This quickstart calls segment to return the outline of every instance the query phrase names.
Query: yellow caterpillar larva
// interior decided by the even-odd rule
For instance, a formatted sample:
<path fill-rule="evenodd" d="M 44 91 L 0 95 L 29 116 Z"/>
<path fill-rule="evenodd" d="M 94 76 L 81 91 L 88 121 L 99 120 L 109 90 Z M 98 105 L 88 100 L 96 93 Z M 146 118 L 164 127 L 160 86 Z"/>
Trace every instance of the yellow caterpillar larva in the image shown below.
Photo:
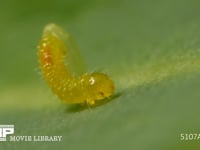
<path fill-rule="evenodd" d="M 69 34 L 65 32 L 58 26 L 54 24 L 48 24 L 45 28 L 40 42 L 38 48 L 38 55 L 40 67 L 44 78 L 54 93 L 61 99 L 66 102 L 71 103 L 87 103 L 90 105 L 94 105 L 96 100 L 101 100 L 110 96 L 114 91 L 114 84 L 110 78 L 106 74 L 100 73 L 93 73 L 89 74 L 87 73 L 83 73 L 84 65 L 81 59 L 78 55 L 79 55 L 77 48 L 73 40 Z"/>

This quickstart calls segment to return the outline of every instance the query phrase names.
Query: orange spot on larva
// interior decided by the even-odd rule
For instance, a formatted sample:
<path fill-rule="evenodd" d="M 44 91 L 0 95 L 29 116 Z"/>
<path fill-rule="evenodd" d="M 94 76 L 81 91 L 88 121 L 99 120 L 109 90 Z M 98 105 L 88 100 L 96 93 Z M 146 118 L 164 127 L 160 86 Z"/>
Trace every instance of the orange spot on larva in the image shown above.
<path fill-rule="evenodd" d="M 50 48 L 46 46 L 45 48 L 44 46 L 42 53 L 44 61 L 44 65 L 48 65 L 46 66 L 51 65 L 53 64 L 53 62 L 52 56 Z"/>

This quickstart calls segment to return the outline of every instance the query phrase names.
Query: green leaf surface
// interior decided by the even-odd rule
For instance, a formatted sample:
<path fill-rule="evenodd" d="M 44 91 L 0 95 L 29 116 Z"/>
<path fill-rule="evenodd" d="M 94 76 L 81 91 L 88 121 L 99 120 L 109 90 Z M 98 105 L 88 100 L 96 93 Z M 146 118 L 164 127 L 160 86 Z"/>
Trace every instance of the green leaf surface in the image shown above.
<path fill-rule="evenodd" d="M 84 150 L 94 149 L 99 150 L 108 149 L 119 150 L 123 149 L 150 150 L 191 150 L 200 148 L 200 140 L 181 140 L 181 134 L 195 133 L 200 135 L 200 121 L 199 117 L 200 111 L 200 37 L 200 2 L 196 0 L 154 0 L 150 1 L 128 0 L 65 0 L 46 0 L 40 1 L 9 0 L 0 2 L 0 44 L 0 124 L 15 124 L 15 136 L 24 135 L 59 135 L 63 136 L 62 142 L 0 142 L 0 149 L 5 150 L 17 149 L 22 150 L 33 150 L 38 149 L 45 150 L 64 149 L 75 150 L 79 149 Z M 107 73 L 115 82 L 116 91 L 112 99 L 93 108 L 67 105 L 63 103 L 52 93 L 43 80 L 39 70 L 36 47 L 41 36 L 43 27 L 48 23 L 54 22 L 60 25 L 73 35 L 79 46 L 82 54 L 85 59 L 89 72 L 98 71 Z"/>

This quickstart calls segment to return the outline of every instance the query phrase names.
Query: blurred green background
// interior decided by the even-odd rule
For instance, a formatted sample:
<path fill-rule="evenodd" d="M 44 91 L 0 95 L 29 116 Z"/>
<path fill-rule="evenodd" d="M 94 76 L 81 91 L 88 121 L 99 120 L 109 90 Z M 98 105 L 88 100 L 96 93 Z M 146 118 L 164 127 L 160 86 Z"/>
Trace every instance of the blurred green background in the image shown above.
<path fill-rule="evenodd" d="M 154 0 L 150 1 L 128 0 L 45 0 L 41 1 L 37 0 L 32 1 L 20 0 L 9 0 L 0 2 L 0 87 L 0 124 L 15 124 L 15 135 L 63 135 L 63 142 L 0 142 L 0 149 L 10 150 L 15 149 L 25 150 L 40 149 L 49 150 L 57 148 L 62 149 L 80 149 L 84 150 L 93 149 L 97 150 L 108 149 L 120 150 L 125 149 L 148 150 L 167 149 L 180 150 L 187 149 L 191 150 L 200 148 L 200 140 L 186 141 L 180 141 L 180 133 L 200 133 L 200 121 L 199 117 L 200 111 L 200 37 L 200 2 L 196 0 Z M 89 72 L 96 71 L 106 72 L 115 81 L 116 92 L 112 100 L 107 103 L 91 109 L 71 106 L 62 103 L 49 89 L 43 80 L 39 69 L 36 52 L 36 48 L 44 26 L 52 22 L 60 25 L 72 34 L 77 42 L 85 59 Z"/>

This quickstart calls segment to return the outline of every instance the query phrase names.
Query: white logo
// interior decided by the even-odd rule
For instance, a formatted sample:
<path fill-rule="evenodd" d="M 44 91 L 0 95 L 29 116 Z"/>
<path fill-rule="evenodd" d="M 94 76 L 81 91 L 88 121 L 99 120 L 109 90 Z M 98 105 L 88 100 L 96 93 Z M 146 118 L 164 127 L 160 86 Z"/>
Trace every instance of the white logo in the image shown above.
<path fill-rule="evenodd" d="M 7 135 L 12 134 L 14 134 L 14 125 L 0 125 L 0 141 L 6 141 L 6 139 Z"/>
<path fill-rule="evenodd" d="M 56 135 L 46 136 L 48 135 L 36 135 L 38 136 L 34 135 L 35 136 L 31 135 L 27 136 L 28 135 L 12 135 L 10 134 L 14 134 L 14 125 L 0 125 L 0 142 L 2 141 L 19 142 L 23 141 L 30 142 L 32 141 L 37 142 L 58 142 L 62 141 L 62 136 Z M 9 135 L 10 135 L 8 139 L 7 136 Z"/>

